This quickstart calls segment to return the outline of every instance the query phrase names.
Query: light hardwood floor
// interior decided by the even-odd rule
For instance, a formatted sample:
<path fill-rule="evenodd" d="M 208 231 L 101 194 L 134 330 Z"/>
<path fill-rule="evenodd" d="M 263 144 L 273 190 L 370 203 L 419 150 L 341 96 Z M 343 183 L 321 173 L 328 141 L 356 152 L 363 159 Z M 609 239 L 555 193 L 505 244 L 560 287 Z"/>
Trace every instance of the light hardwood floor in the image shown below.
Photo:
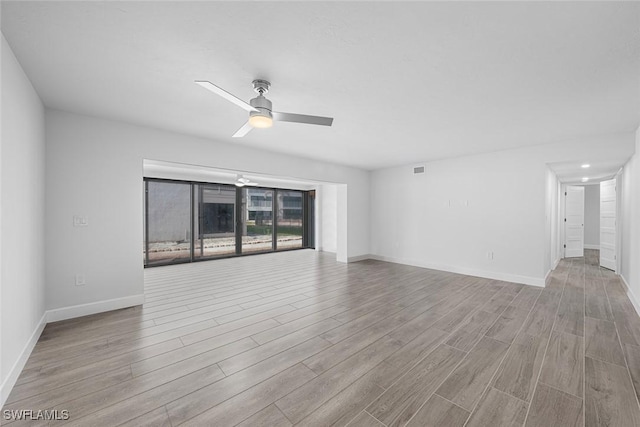
<path fill-rule="evenodd" d="M 327 255 L 308 250 L 145 269 L 146 303 L 142 306 L 47 325 L 4 409 L 68 409 L 69 421 L 40 422 L 6 421 L 2 425 L 143 426 L 316 426 L 335 425 L 364 426 L 640 426 L 640 321 L 617 276 L 597 266 L 597 251 L 588 251 L 585 258 L 563 260 L 549 278 L 546 289 L 375 261 L 340 264 Z"/>

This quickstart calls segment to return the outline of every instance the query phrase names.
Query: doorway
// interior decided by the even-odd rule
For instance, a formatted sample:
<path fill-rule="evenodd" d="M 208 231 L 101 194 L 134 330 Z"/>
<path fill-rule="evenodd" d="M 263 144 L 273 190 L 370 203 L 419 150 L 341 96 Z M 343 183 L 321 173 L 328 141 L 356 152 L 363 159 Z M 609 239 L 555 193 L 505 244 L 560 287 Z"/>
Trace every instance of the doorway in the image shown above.
<path fill-rule="evenodd" d="M 599 266 L 615 271 L 617 267 L 617 225 L 616 212 L 617 208 L 616 185 L 616 178 L 597 183 L 585 185 L 565 185 L 563 194 L 565 198 L 563 206 L 564 210 L 564 258 L 584 257 L 584 250 L 599 250 Z"/>

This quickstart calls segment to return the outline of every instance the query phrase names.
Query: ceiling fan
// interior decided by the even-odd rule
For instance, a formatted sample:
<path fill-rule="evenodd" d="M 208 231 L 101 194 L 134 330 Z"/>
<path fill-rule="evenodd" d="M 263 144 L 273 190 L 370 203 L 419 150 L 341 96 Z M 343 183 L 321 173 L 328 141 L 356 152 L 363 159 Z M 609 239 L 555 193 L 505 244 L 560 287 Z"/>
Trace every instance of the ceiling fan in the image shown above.
<path fill-rule="evenodd" d="M 269 81 L 257 79 L 252 82 L 254 90 L 258 93 L 258 96 L 252 99 L 247 103 L 221 88 L 208 81 L 195 81 L 195 83 L 224 98 L 249 112 L 249 119 L 232 137 L 243 137 L 254 128 L 267 128 L 272 126 L 274 120 L 279 121 L 292 122 L 328 126 L 332 126 L 333 118 L 272 111 L 272 102 L 264 96 L 269 91 L 270 85 Z"/>
<path fill-rule="evenodd" d="M 239 174 L 235 183 L 235 186 L 239 187 L 250 186 L 256 186 L 259 184 L 257 183 L 252 181 L 248 178 L 246 178 Z"/>

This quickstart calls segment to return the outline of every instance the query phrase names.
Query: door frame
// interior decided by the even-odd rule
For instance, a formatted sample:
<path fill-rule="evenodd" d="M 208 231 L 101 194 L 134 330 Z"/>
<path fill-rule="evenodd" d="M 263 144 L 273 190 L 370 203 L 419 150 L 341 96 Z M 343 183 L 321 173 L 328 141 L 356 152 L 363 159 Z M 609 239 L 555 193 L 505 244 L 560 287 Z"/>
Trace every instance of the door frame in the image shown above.
<path fill-rule="evenodd" d="M 623 181 L 623 168 L 620 169 L 615 176 L 616 182 L 616 241 L 615 245 L 616 257 L 616 266 L 615 273 L 620 275 L 621 269 L 621 256 L 622 228 L 622 222 L 623 218 L 622 211 L 622 199 L 623 195 L 622 191 Z"/>
<path fill-rule="evenodd" d="M 561 259 L 566 258 L 565 229 L 565 222 L 564 222 L 566 207 L 565 209 L 566 201 L 566 196 L 565 196 L 567 184 L 561 184 L 559 201 L 558 205 L 559 209 L 559 214 L 558 218 L 559 224 L 559 234 L 558 232 L 559 240 L 559 244 Z"/>
<path fill-rule="evenodd" d="M 623 182 L 622 177 L 623 169 L 621 168 L 614 177 L 608 178 L 611 179 L 616 178 L 616 263 L 616 268 L 615 273 L 620 275 L 621 267 L 621 259 L 620 255 L 622 234 L 622 223 L 624 219 L 621 214 L 623 193 L 622 188 Z M 560 183 L 560 188 L 558 208 L 558 243 L 560 258 L 562 259 L 566 258 L 565 246 L 565 228 L 564 224 L 565 212 L 565 198 L 566 187 L 570 185 L 581 185 L 579 184 L 570 184 Z M 596 184 L 599 185 L 600 181 Z"/>

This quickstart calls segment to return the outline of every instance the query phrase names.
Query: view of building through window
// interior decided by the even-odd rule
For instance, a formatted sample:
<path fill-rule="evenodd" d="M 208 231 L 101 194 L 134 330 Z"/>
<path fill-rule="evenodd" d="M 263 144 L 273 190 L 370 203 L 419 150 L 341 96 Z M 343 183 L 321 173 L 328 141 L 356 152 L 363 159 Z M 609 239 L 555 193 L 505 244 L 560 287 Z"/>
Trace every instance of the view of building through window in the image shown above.
<path fill-rule="evenodd" d="M 231 255 L 236 253 L 235 240 L 236 186 L 229 185 L 194 184 L 194 229 L 196 238 L 194 248 L 194 258 L 204 258 L 215 256 Z"/>
<path fill-rule="evenodd" d="M 304 202 L 307 192 L 302 191 L 249 187 L 240 188 L 231 185 L 146 179 L 144 265 L 157 265 L 227 256 L 300 248 L 304 247 L 305 214 Z"/>

